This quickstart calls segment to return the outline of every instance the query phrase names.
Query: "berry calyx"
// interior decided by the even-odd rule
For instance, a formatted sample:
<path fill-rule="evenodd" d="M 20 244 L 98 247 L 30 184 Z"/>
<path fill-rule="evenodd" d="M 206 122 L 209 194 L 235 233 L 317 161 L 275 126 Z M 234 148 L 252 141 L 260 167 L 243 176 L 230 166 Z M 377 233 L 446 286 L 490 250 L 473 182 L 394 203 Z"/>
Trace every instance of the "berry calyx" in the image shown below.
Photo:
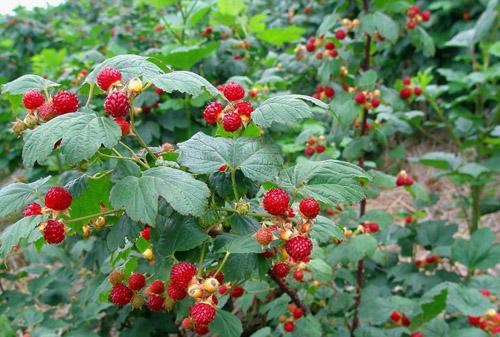
<path fill-rule="evenodd" d="M 288 332 L 293 332 L 295 328 L 295 326 L 293 321 L 289 321 L 283 324 L 285 325 L 283 326 L 285 331 Z"/>
<path fill-rule="evenodd" d="M 150 294 L 147 299 L 146 305 L 151 311 L 158 312 L 162 311 L 165 303 L 165 299 L 163 296 L 156 294 Z"/>
<path fill-rule="evenodd" d="M 133 294 L 132 290 L 130 289 L 125 285 L 121 283 L 117 283 L 119 284 L 114 285 L 111 291 L 110 298 L 111 302 L 116 305 L 121 306 L 123 306 L 127 304 L 132 300 Z"/>
<path fill-rule="evenodd" d="M 139 273 L 135 273 L 129 276 L 128 287 L 133 290 L 137 290 L 136 291 L 141 289 L 145 286 L 146 280 L 145 276 L 143 274 Z"/>
<path fill-rule="evenodd" d="M 129 99 L 125 94 L 120 91 L 112 91 L 106 98 L 104 104 L 104 109 L 107 114 L 113 117 L 121 117 L 125 116 L 129 113 L 130 107 Z"/>
<path fill-rule="evenodd" d="M 310 239 L 303 236 L 296 236 L 291 239 L 287 241 L 285 245 L 285 249 L 289 256 L 299 261 L 301 261 L 305 258 L 309 257 L 311 253 L 313 245 Z"/>
<path fill-rule="evenodd" d="M 238 114 L 250 117 L 254 109 L 250 102 L 246 101 L 235 103 L 234 106 Z"/>
<path fill-rule="evenodd" d="M 121 117 L 117 117 L 113 119 L 119 126 L 120 127 L 122 136 L 127 136 L 130 132 L 130 126 L 128 121 Z"/>
<path fill-rule="evenodd" d="M 319 213 L 320 211 L 320 207 L 318 203 L 315 199 L 311 198 L 305 198 L 307 199 L 302 199 L 299 205 L 299 210 L 302 215 L 307 218 L 312 219 L 316 217 Z"/>
<path fill-rule="evenodd" d="M 176 287 L 173 283 L 170 283 L 167 290 L 167 293 L 170 298 L 176 301 L 179 301 L 183 299 L 187 296 L 187 293 L 185 289 L 181 289 Z"/>
<path fill-rule="evenodd" d="M 256 232 L 256 236 L 255 236 L 258 243 L 262 245 L 266 245 L 270 244 L 273 240 L 273 235 L 272 231 L 268 228 L 264 226 L 263 226 Z"/>
<path fill-rule="evenodd" d="M 289 205 L 290 199 L 288 194 L 284 189 L 275 188 L 268 191 L 265 195 L 263 199 L 263 207 L 269 214 L 277 216 L 284 215 L 287 211 L 289 209 Z"/>
<path fill-rule="evenodd" d="M 58 211 L 63 211 L 69 208 L 71 204 L 72 200 L 72 196 L 67 190 L 62 187 L 55 186 L 50 188 L 47 192 L 45 196 L 45 206 L 53 210 Z"/>
<path fill-rule="evenodd" d="M 192 264 L 188 262 L 178 262 L 172 266 L 170 277 L 171 282 L 177 287 L 183 289 L 187 288 L 189 283 L 196 273 L 196 267 Z"/>
<path fill-rule="evenodd" d="M 121 81 L 122 77 L 122 76 L 121 72 L 114 68 L 110 67 L 106 67 L 102 69 L 101 69 L 96 78 L 97 85 L 104 91 L 106 91 L 114 84 Z"/>
<path fill-rule="evenodd" d="M 65 239 L 65 227 L 63 223 L 56 220 L 50 219 L 49 219 L 47 223 L 47 224 L 43 230 L 43 234 L 46 241 L 50 244 L 57 244 L 61 242 Z"/>
<path fill-rule="evenodd" d="M 189 308 L 190 314 L 192 318 L 196 325 L 207 325 L 213 321 L 215 317 L 216 313 L 216 309 L 207 303 L 200 302 L 195 304 Z"/>
<path fill-rule="evenodd" d="M 233 101 L 237 101 L 243 99 L 245 95 L 245 92 L 243 88 L 240 84 L 234 82 L 230 82 L 226 84 L 225 84 L 223 88 L 223 93 L 226 99 L 227 99 L 232 102 Z"/>
<path fill-rule="evenodd" d="M 218 116 L 222 111 L 223 108 L 221 103 L 217 102 L 210 102 L 206 107 L 203 112 L 203 116 L 205 121 L 209 124 L 214 124 L 217 122 Z"/>
<path fill-rule="evenodd" d="M 68 113 L 75 112 L 78 110 L 79 102 L 78 97 L 70 92 L 66 91 L 60 91 L 54 95 L 52 102 L 56 115 L 60 115 Z"/>
<path fill-rule="evenodd" d="M 242 120 L 240 115 L 236 113 L 232 112 L 224 115 L 222 119 L 222 125 L 223 129 L 227 132 L 233 132 L 237 130 L 241 127 L 242 123 Z"/>
<path fill-rule="evenodd" d="M 272 270 L 272 272 L 275 276 L 279 278 L 283 278 L 287 276 L 290 271 L 290 268 L 288 264 L 283 262 L 279 262 L 275 264 Z"/>
<path fill-rule="evenodd" d="M 165 286 L 163 281 L 159 280 L 156 280 L 152 282 L 149 288 L 149 291 L 152 293 L 156 294 L 160 294 L 164 292 Z"/>
<path fill-rule="evenodd" d="M 45 99 L 41 92 L 37 90 L 33 89 L 28 91 L 24 94 L 23 99 L 22 99 L 24 107 L 29 110 L 34 110 L 38 108 L 44 104 L 45 103 Z"/>
<path fill-rule="evenodd" d="M 23 211 L 21 215 L 24 217 L 29 216 L 42 215 L 42 208 L 38 203 L 32 202 L 34 203 L 29 204 Z"/>

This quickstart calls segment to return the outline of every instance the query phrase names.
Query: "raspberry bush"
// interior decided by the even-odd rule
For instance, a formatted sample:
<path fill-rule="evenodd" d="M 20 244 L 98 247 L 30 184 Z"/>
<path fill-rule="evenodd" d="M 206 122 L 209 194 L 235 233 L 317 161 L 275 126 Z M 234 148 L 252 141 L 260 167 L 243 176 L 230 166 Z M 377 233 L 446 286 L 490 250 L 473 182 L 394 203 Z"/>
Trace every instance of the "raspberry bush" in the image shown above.
<path fill-rule="evenodd" d="M 467 337 L 493 336 L 500 331 L 498 268 L 500 249 L 494 232 L 481 221 L 485 215 L 497 213 L 500 208 L 497 189 L 499 148 L 498 101 L 498 3 L 494 0 L 471 4 L 464 1 L 414 2 L 357 1 L 272 3 L 238 1 L 111 1 L 72 1 L 49 10 L 41 20 L 24 10 L 5 20 L 4 45 L 15 46 L 20 40 L 27 49 L 22 56 L 4 55 L 19 66 L 0 70 L 3 82 L 0 105 L 14 111 L 6 117 L 11 132 L 2 137 L 15 149 L 5 164 L 23 175 L 0 189 L 0 217 L 10 224 L 0 233 L 0 330 L 6 336 L 223 336 Z M 448 204 L 460 211 L 452 219 L 435 208 L 442 192 L 431 187 L 445 179 L 456 190 Z M 408 155 L 412 144 L 430 142 L 440 151 Z M 432 182 L 419 180 L 415 166 L 428 166 L 436 172 Z M 79 21 L 66 13 L 78 12 L 89 26 L 78 30 Z M 386 208 L 379 205 L 386 199 L 394 199 Z M 41 44 L 39 27 L 45 28 Z"/>

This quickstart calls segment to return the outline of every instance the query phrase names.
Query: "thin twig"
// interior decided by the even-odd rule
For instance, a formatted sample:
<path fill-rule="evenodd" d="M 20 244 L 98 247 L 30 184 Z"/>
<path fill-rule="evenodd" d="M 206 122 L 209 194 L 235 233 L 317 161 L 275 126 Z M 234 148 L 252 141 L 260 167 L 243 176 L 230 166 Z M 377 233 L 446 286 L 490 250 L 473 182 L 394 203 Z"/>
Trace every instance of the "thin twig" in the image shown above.
<path fill-rule="evenodd" d="M 289 295 L 289 296 L 296 305 L 302 309 L 304 316 L 308 314 L 309 310 L 307 306 L 301 301 L 296 291 L 292 289 L 280 278 L 276 277 L 271 270 L 268 274 L 278 285 L 280 289 L 284 292 Z"/>

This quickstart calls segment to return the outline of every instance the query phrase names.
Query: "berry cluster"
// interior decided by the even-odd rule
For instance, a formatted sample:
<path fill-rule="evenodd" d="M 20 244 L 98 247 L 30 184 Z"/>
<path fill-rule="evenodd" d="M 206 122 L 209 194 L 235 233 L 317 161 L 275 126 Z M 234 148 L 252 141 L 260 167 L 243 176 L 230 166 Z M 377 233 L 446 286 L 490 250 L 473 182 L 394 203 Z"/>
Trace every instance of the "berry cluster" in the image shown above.
<path fill-rule="evenodd" d="M 331 99 L 333 98 L 335 94 L 335 90 L 331 87 L 327 86 L 323 86 L 320 84 L 319 83 L 316 87 L 316 91 L 311 96 L 317 99 L 323 100 L 327 99 Z"/>
<path fill-rule="evenodd" d="M 305 46 L 300 44 L 295 48 L 296 60 L 301 61 L 306 54 L 305 52 L 311 53 L 315 52 L 314 57 L 319 60 L 323 59 L 336 58 L 338 55 L 335 44 L 333 41 L 325 39 L 324 34 L 318 37 L 310 36 Z"/>
<path fill-rule="evenodd" d="M 396 325 L 400 326 L 404 326 L 406 327 L 410 326 L 410 322 L 407 316 L 399 311 L 398 309 L 397 311 L 393 311 L 390 316 L 390 319 L 396 323 Z"/>
<path fill-rule="evenodd" d="M 404 77 L 402 81 L 403 87 L 400 91 L 400 95 L 401 99 L 406 100 L 410 99 L 414 93 L 415 96 L 419 96 L 423 93 L 421 87 L 417 86 L 412 86 L 411 83 L 411 78 L 409 77 Z"/>
<path fill-rule="evenodd" d="M 396 180 L 395 182 L 397 186 L 412 186 L 414 182 L 413 178 L 409 176 L 405 170 L 401 170 L 396 178 Z"/>
<path fill-rule="evenodd" d="M 221 90 L 226 99 L 231 102 L 224 107 L 220 102 L 212 102 L 207 105 L 203 112 L 203 117 L 208 124 L 212 124 L 219 123 L 226 132 L 234 132 L 238 130 L 242 127 L 246 127 L 249 123 L 251 119 L 251 114 L 254 109 L 250 102 L 242 100 L 245 96 L 245 90 L 241 85 L 233 82 L 229 82 L 222 87 Z"/>
<path fill-rule="evenodd" d="M 495 310 L 491 309 L 486 312 L 484 316 L 468 316 L 468 320 L 469 324 L 473 326 L 478 327 L 484 331 L 488 332 L 492 335 L 500 334 L 500 313 L 497 313 Z"/>
<path fill-rule="evenodd" d="M 278 319 L 280 323 L 283 323 L 283 327 L 285 332 L 293 332 L 295 329 L 295 324 L 294 322 L 299 319 L 302 318 L 303 314 L 303 310 L 293 303 L 292 303 L 288 305 L 288 310 L 289 316 L 285 315 L 280 315 Z"/>
<path fill-rule="evenodd" d="M 431 17 L 431 11 L 427 10 L 420 12 L 420 8 L 415 5 L 413 5 L 408 9 L 407 14 L 407 18 L 406 27 L 410 30 L 412 30 L 416 28 L 419 23 L 429 21 Z"/>
<path fill-rule="evenodd" d="M 441 257 L 440 257 L 436 255 L 430 255 L 423 259 L 416 259 L 415 262 L 415 266 L 419 268 L 424 268 L 429 265 L 434 266 L 441 262 Z"/>
<path fill-rule="evenodd" d="M 347 18 L 345 18 L 341 20 L 341 24 L 343 28 L 336 29 L 335 36 L 338 40 L 343 40 L 346 38 L 348 33 L 359 28 L 360 24 L 360 20 L 358 19 L 351 20 Z"/>
<path fill-rule="evenodd" d="M 368 91 L 358 92 L 354 97 L 355 102 L 359 105 L 363 105 L 366 109 L 375 109 L 381 104 L 380 95 L 381 95 L 380 90 L 377 89 L 373 91 Z"/>
<path fill-rule="evenodd" d="M 325 142 L 325 138 L 324 136 L 321 136 L 317 137 L 309 137 L 306 142 L 306 146 L 304 152 L 305 155 L 309 157 L 313 155 L 315 153 L 320 154 L 324 152 L 325 151 L 325 147 L 323 144 L 324 140 Z"/>
<path fill-rule="evenodd" d="M 380 229 L 379 225 L 377 223 L 373 222 L 366 222 L 359 226 L 358 230 L 362 233 L 377 233 Z"/>

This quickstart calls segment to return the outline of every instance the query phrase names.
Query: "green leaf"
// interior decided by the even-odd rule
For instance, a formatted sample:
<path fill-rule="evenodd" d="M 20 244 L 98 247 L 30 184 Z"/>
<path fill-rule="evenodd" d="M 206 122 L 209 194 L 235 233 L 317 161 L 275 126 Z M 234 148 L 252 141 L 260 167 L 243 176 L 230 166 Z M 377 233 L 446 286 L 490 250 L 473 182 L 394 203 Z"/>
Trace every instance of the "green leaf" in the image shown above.
<path fill-rule="evenodd" d="M 334 248 L 329 256 L 329 258 L 336 263 L 342 263 L 355 262 L 364 258 L 369 257 L 373 255 L 377 247 L 377 240 L 373 236 L 369 235 L 358 235 L 350 240 L 342 243 Z"/>
<path fill-rule="evenodd" d="M 257 38 L 263 41 L 270 43 L 279 47 L 282 47 L 285 43 L 294 41 L 300 39 L 302 35 L 306 32 L 306 29 L 301 27 L 291 25 L 286 27 L 275 27 L 266 29 L 259 32 L 256 35 Z"/>
<path fill-rule="evenodd" d="M 121 130 L 117 123 L 109 117 L 98 116 L 94 113 L 89 111 L 64 114 L 57 117 L 39 126 L 31 132 L 26 133 L 24 146 L 22 155 L 24 165 L 31 168 L 35 162 L 41 163 L 46 160 L 53 150 L 55 143 L 61 139 L 61 151 L 67 164 L 75 164 L 94 155 L 102 145 L 108 148 L 114 147 L 118 142 L 121 136 Z"/>
<path fill-rule="evenodd" d="M 399 36 L 399 28 L 396 22 L 384 13 L 379 11 L 373 14 L 374 23 L 376 28 L 381 35 L 385 38 L 392 43 L 395 43 Z"/>
<path fill-rule="evenodd" d="M 208 174 L 216 172 L 223 165 L 235 168 L 239 168 L 245 176 L 253 180 L 262 181 L 271 180 L 277 175 L 282 164 L 282 160 L 278 146 L 268 146 L 255 139 L 243 138 L 231 139 L 210 137 L 200 132 L 187 141 L 179 144 L 180 155 L 178 160 L 180 164 L 189 168 L 191 172 L 199 174 Z"/>
<path fill-rule="evenodd" d="M 446 152 L 430 152 L 425 154 L 418 159 L 418 162 L 424 165 L 444 170 L 453 170 L 459 167 L 461 160 L 455 154 Z"/>
<path fill-rule="evenodd" d="M 327 160 L 323 161 L 303 161 L 292 167 L 282 171 L 279 176 L 279 185 L 290 191 L 295 191 L 302 196 L 315 198 L 321 202 L 334 206 L 340 203 L 351 204 L 358 202 L 365 197 L 365 193 L 360 181 L 368 182 L 371 178 L 364 170 L 353 164 L 335 160 Z"/>
<path fill-rule="evenodd" d="M 484 331 L 478 328 L 460 328 L 462 329 L 452 331 L 449 335 L 451 337 L 489 337 L 490 335 Z"/>
<path fill-rule="evenodd" d="M 362 73 L 357 82 L 357 85 L 361 87 L 369 89 L 373 88 L 376 83 L 377 77 L 377 73 L 373 70 L 369 70 L 363 73 Z"/>
<path fill-rule="evenodd" d="M 59 84 L 43 78 L 39 76 L 35 75 L 24 75 L 14 80 L 3 85 L 2 86 L 2 94 L 7 94 L 16 95 L 23 94 L 32 89 L 35 89 L 42 92 L 46 90 L 51 87 L 55 87 L 59 86 Z"/>
<path fill-rule="evenodd" d="M 153 80 L 153 84 L 168 93 L 172 93 L 173 91 L 177 91 L 188 94 L 193 96 L 197 96 L 203 93 L 203 89 L 207 90 L 211 96 L 218 96 L 218 90 L 204 78 L 192 72 L 186 71 L 174 71 L 169 73 L 159 76 Z"/>
<path fill-rule="evenodd" d="M 254 237 L 250 236 L 245 236 L 225 233 L 216 237 L 215 244 L 215 248 L 217 252 L 228 252 L 232 254 L 238 254 L 259 253 L 263 250 Z"/>
<path fill-rule="evenodd" d="M 297 328 L 296 332 L 298 336 L 319 337 L 323 336 L 322 326 L 318 318 L 312 315 L 308 315 L 299 320 L 296 321 L 296 328 Z"/>
<path fill-rule="evenodd" d="M 37 226 L 41 222 L 45 221 L 49 216 L 44 215 L 42 216 L 33 216 L 25 217 L 21 219 L 15 223 L 6 228 L 1 234 L 0 239 L 1 244 L 0 249 L 0 258 L 4 258 L 11 250 L 13 246 L 17 245 L 21 240 L 29 237 L 31 233 Z"/>
<path fill-rule="evenodd" d="M 113 252 L 124 245 L 126 239 L 132 242 L 137 238 L 140 232 L 140 228 L 137 223 L 133 222 L 128 216 L 123 215 L 111 228 L 107 236 L 106 241 L 109 252 Z"/>
<path fill-rule="evenodd" d="M 302 95 L 282 95 L 272 97 L 263 102 L 259 107 L 252 112 L 252 118 L 255 124 L 264 127 L 270 127 L 276 124 L 281 124 L 290 125 L 302 119 L 312 117 L 312 109 L 303 101 L 307 101 L 316 105 L 324 109 L 328 109 L 328 105 L 320 101 L 311 97 Z"/>
<path fill-rule="evenodd" d="M 468 29 L 470 30 L 463 31 L 455 35 L 452 39 L 447 42 L 446 42 L 445 46 L 454 47 L 468 47 L 472 44 L 473 38 L 474 40 L 475 30 L 473 29 Z"/>
<path fill-rule="evenodd" d="M 441 285 L 444 287 L 448 284 L 448 305 L 452 306 L 452 310 L 456 310 L 460 311 L 463 315 L 482 316 L 489 309 L 494 308 L 494 304 L 491 303 L 486 297 L 482 296 L 478 290 L 474 289 L 470 289 L 460 285 L 456 284 L 445 283 Z"/>
<path fill-rule="evenodd" d="M 119 55 L 106 60 L 96 66 L 92 72 L 86 77 L 85 82 L 90 84 L 95 83 L 97 75 L 100 71 L 102 69 L 106 67 L 111 67 L 116 69 L 122 73 L 122 80 L 127 81 L 133 78 L 141 77 L 145 81 L 151 81 L 155 78 L 164 73 L 158 66 L 151 62 L 150 62 L 148 57 L 130 54 Z"/>
<path fill-rule="evenodd" d="M 267 15 L 265 14 L 261 14 L 261 13 L 253 16 L 249 19 L 248 28 L 250 32 L 257 33 L 265 30 L 266 28 L 265 20 L 267 19 Z"/>
<path fill-rule="evenodd" d="M 333 239 L 344 240 L 345 238 L 341 227 L 334 223 L 333 221 L 326 217 L 319 215 L 316 219 L 312 228 L 311 233 L 311 237 L 321 242 L 327 242 Z"/>
<path fill-rule="evenodd" d="M 452 258 L 468 267 L 470 269 L 487 269 L 495 266 L 500 260 L 500 244 L 495 244 L 496 236 L 489 228 L 481 228 L 473 234 L 470 240 L 461 239 L 457 239 L 452 246 Z"/>
<path fill-rule="evenodd" d="M 426 30 L 419 26 L 417 26 L 415 30 L 412 31 L 411 35 L 413 43 L 418 47 L 423 49 L 424 53 L 428 56 L 433 56 L 435 53 L 435 46 L 434 42 L 432 38 L 427 32 Z"/>
<path fill-rule="evenodd" d="M 217 5 L 219 9 L 219 10 L 223 15 L 236 16 L 242 12 L 245 8 L 246 7 L 243 0 L 218 0 Z"/>
<path fill-rule="evenodd" d="M 250 337 L 272 337 L 271 328 L 267 327 L 263 327 L 265 328 L 262 328 L 253 333 Z"/>
<path fill-rule="evenodd" d="M 200 46 L 196 45 L 188 46 L 176 46 L 172 49 L 163 50 L 162 54 L 155 54 L 153 55 L 164 63 L 169 65 L 175 69 L 189 70 L 196 64 L 208 56 L 216 50 L 219 46 L 219 42 L 211 42 Z"/>
<path fill-rule="evenodd" d="M 448 293 L 445 288 L 439 295 L 433 297 L 431 301 L 425 301 L 421 306 L 421 313 L 415 317 L 412 318 L 411 323 L 411 328 L 414 330 L 438 316 L 442 311 L 446 309 L 447 297 Z"/>
<path fill-rule="evenodd" d="M 496 21 L 497 15 L 498 14 L 495 9 L 496 1 L 490 1 L 487 8 L 481 15 L 477 21 L 474 29 L 473 42 L 476 43 L 483 39 L 486 35 L 490 33 L 492 28 Z"/>
<path fill-rule="evenodd" d="M 215 333 L 222 337 L 238 337 L 242 335 L 243 329 L 242 324 L 239 318 L 230 312 L 219 309 L 216 314 L 215 318 L 209 325 L 210 331 Z"/>
<path fill-rule="evenodd" d="M 437 221 L 428 221 L 420 223 L 417 233 L 417 242 L 421 245 L 425 247 L 432 247 L 434 248 L 444 246 L 451 246 L 454 242 L 453 235 L 457 232 L 458 228 L 457 224 L 448 225 L 443 221 L 435 220 Z"/>
<path fill-rule="evenodd" d="M 48 176 L 48 177 L 40 179 L 34 182 L 28 184 L 24 183 L 15 183 L 8 185 L 0 190 L 0 218 L 7 216 L 15 212 L 19 212 L 24 209 L 27 205 L 36 200 L 38 195 L 40 195 L 39 188 L 45 184 L 52 177 Z"/>
<path fill-rule="evenodd" d="M 208 235 L 201 230 L 199 225 L 195 218 L 182 216 L 178 214 L 175 214 L 167 218 L 164 223 L 157 224 L 153 230 L 153 247 L 158 251 L 161 256 L 168 256 L 177 251 L 186 251 L 197 247 L 207 239 L 209 238 Z"/>

